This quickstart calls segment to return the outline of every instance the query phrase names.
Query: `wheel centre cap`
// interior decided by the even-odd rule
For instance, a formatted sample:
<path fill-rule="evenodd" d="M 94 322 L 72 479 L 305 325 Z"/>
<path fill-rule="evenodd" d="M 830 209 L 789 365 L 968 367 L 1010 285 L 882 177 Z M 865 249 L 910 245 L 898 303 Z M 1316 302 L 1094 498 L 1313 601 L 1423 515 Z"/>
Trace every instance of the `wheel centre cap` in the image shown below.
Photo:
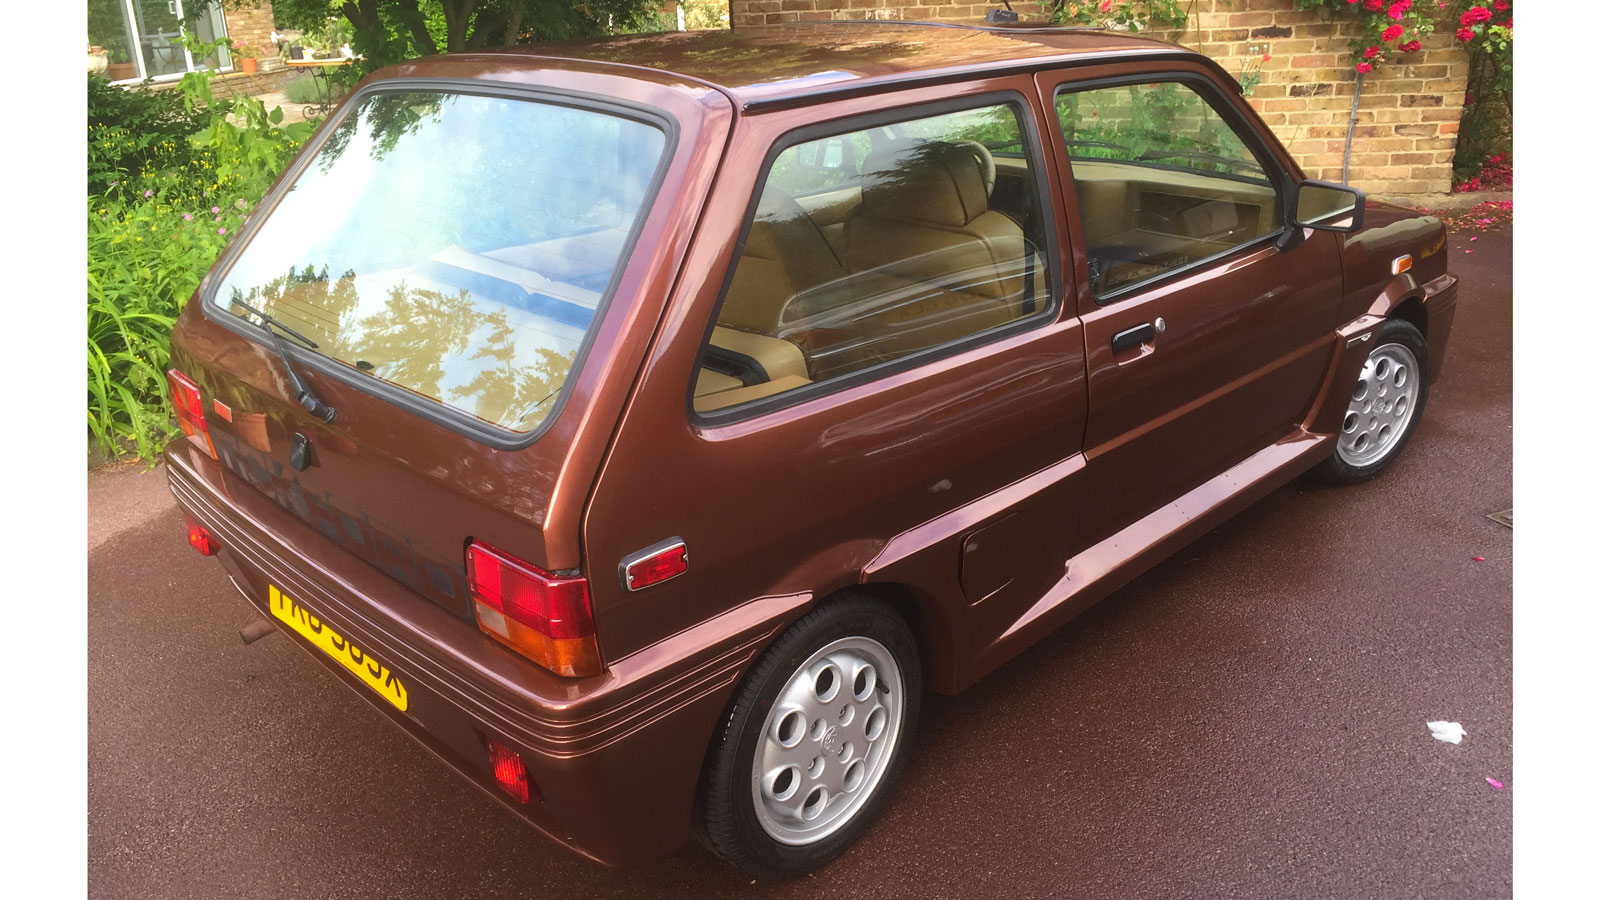
<path fill-rule="evenodd" d="M 822 749 L 826 752 L 835 755 L 839 755 L 843 753 L 843 746 L 840 740 L 840 732 L 838 727 L 830 727 L 824 735 L 822 741 Z"/>

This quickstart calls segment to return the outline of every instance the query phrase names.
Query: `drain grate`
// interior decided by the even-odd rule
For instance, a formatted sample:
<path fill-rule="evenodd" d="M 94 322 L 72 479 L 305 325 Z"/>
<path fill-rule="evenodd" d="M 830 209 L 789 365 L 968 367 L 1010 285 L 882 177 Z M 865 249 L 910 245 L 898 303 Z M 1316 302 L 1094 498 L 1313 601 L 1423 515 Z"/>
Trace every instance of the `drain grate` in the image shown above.
<path fill-rule="evenodd" d="M 1513 511 L 1509 508 L 1505 510 L 1490 514 L 1486 517 L 1509 528 L 1513 527 L 1512 517 Z"/>

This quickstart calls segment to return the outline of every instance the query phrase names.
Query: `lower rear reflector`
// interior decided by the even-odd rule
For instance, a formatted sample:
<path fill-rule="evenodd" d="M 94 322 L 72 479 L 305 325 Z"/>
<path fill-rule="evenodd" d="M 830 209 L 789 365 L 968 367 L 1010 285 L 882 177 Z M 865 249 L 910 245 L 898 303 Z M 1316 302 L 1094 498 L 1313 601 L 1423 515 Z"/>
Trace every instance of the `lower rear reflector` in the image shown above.
<path fill-rule="evenodd" d="M 494 776 L 501 789 L 520 803 L 527 804 L 531 796 L 537 796 L 537 788 L 531 788 L 531 781 L 527 774 L 525 764 L 518 753 L 491 738 L 485 737 L 489 760 Z"/>
<path fill-rule="evenodd" d="M 188 540 L 192 547 L 203 556 L 215 555 L 221 547 L 209 531 L 186 514 L 186 523 Z"/>

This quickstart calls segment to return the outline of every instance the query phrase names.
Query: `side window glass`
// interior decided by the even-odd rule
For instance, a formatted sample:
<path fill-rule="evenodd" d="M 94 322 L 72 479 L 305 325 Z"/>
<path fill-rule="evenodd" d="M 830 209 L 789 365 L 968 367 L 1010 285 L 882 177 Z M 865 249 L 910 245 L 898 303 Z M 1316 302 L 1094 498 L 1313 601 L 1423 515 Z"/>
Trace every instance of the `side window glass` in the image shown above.
<path fill-rule="evenodd" d="M 757 208 L 697 374 L 694 405 L 700 411 L 721 409 L 805 387 L 987 332 L 1046 309 L 1050 305 L 1042 213 L 1031 150 L 1024 138 L 1016 104 L 1002 104 L 909 121 L 790 146 L 778 155 L 760 192 Z M 819 178 L 854 163 L 855 193 L 817 192 Z"/>
<path fill-rule="evenodd" d="M 1177 82 L 1117 86 L 1058 94 L 1056 108 L 1070 162 L 1089 259 L 1090 279 L 1097 298 L 1106 296 L 1276 232 L 1280 228 L 1279 197 L 1263 163 L 1236 131 L 1195 90 Z"/>
<path fill-rule="evenodd" d="M 792 195 L 803 195 L 849 187 L 859 184 L 861 163 L 870 152 L 870 140 L 864 135 L 860 135 L 861 141 L 851 140 L 851 136 L 835 137 L 809 143 L 796 148 L 797 152 L 778 161 L 769 177 L 772 183 Z"/>

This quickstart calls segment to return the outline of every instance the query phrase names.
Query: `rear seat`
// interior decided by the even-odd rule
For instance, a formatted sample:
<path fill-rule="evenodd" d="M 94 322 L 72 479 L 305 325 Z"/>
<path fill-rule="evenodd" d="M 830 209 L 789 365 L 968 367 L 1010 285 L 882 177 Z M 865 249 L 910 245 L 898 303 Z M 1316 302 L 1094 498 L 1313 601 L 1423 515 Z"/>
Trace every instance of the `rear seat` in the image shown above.
<path fill-rule="evenodd" d="M 846 218 L 847 269 L 854 275 L 870 273 L 887 285 L 882 301 L 862 294 L 857 321 L 869 331 L 874 352 L 890 358 L 956 339 L 1019 318 L 1028 311 L 1023 292 L 1029 252 L 1021 227 L 1011 217 L 990 209 L 981 166 L 970 150 L 956 144 L 930 142 L 876 151 L 866 162 L 862 204 Z"/>
<path fill-rule="evenodd" d="M 789 196 L 769 185 L 761 200 L 713 332 L 710 355 L 717 357 L 699 371 L 695 389 L 695 407 L 702 410 L 718 408 L 801 387 L 811 381 L 805 334 L 787 335 L 781 315 L 792 296 L 843 277 L 844 269 L 823 236 L 802 207 Z M 750 380 L 750 373 L 765 374 L 765 380 Z"/>

